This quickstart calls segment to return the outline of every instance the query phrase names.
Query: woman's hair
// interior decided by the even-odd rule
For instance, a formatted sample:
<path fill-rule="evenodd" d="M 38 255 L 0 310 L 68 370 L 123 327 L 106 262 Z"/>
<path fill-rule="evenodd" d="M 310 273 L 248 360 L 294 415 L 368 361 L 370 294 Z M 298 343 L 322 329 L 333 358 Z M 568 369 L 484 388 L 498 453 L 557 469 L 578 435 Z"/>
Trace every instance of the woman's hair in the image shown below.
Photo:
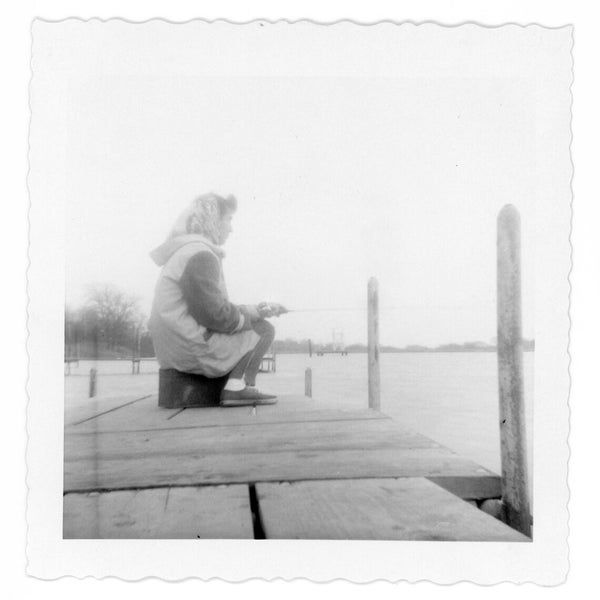
<path fill-rule="evenodd" d="M 220 221 L 226 214 L 235 212 L 237 208 L 237 199 L 232 195 L 225 197 L 220 196 L 211 192 L 197 197 L 179 216 L 171 232 L 170 237 L 175 237 L 187 234 L 198 234 L 204 236 L 215 244 L 219 244 L 219 233 L 218 226 Z"/>
<path fill-rule="evenodd" d="M 227 197 L 223 197 L 216 195 L 214 195 L 216 199 L 219 212 L 221 218 L 228 213 L 234 213 L 237 209 L 237 198 L 233 195 L 228 195 Z"/>

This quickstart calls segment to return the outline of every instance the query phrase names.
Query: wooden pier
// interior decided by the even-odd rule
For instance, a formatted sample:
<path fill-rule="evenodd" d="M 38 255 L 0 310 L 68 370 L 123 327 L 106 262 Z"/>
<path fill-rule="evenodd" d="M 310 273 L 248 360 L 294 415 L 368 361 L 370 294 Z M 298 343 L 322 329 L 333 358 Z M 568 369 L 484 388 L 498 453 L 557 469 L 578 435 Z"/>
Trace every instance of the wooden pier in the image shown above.
<path fill-rule="evenodd" d="M 478 509 L 473 501 L 500 497 L 500 477 L 425 437 L 403 427 L 374 409 L 343 410 L 306 397 L 283 396 L 275 406 L 234 408 L 197 408 L 169 410 L 158 407 L 156 395 L 86 400 L 68 409 L 65 415 L 64 538 L 157 538 L 447 540 L 526 541 L 530 539 Z"/>
<path fill-rule="evenodd" d="M 368 409 L 347 411 L 313 399 L 312 370 L 305 372 L 305 397 L 283 396 L 276 405 L 262 407 L 159 409 L 156 395 L 95 399 L 95 368 L 90 373 L 90 397 L 65 410 L 64 511 L 63 530 L 64 538 L 154 538 L 305 539 L 531 541 L 531 521 L 525 441 L 522 362 L 520 256 L 520 218 L 515 208 L 509 204 L 499 212 L 497 237 L 498 359 L 502 478 L 427 438 L 396 423 L 380 411 L 378 283 L 371 277 L 367 291 L 368 339 Z M 481 505 L 492 506 L 502 521 L 477 508 Z"/>

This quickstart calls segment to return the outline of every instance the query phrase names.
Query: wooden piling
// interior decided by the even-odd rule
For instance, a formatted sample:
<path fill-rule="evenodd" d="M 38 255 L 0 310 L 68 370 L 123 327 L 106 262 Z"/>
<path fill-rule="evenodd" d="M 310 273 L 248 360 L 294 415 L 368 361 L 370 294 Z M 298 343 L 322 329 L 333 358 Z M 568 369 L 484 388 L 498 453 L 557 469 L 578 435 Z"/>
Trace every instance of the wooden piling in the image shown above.
<path fill-rule="evenodd" d="M 531 538 L 531 524 L 526 449 L 525 417 L 523 387 L 521 312 L 520 215 L 513 205 L 505 205 L 499 213 L 497 224 L 497 315 L 499 396 L 502 475 L 502 500 L 507 523 Z"/>
<path fill-rule="evenodd" d="M 379 359 L 379 342 L 378 297 L 378 282 L 374 277 L 370 277 L 368 284 L 368 405 L 370 409 L 380 410 L 380 382 Z"/>
<path fill-rule="evenodd" d="M 309 366 L 305 370 L 305 396 L 312 398 L 312 370 Z"/>
<path fill-rule="evenodd" d="M 97 369 L 93 368 L 91 369 L 90 369 L 89 392 L 89 397 L 91 398 L 95 396 L 96 394 L 97 372 Z"/>

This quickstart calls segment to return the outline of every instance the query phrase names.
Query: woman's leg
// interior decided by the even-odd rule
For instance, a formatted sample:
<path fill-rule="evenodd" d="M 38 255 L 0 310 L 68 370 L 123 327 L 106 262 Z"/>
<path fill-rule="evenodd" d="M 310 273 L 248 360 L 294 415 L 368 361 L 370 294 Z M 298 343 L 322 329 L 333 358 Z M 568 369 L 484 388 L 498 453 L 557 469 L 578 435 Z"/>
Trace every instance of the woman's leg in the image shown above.
<path fill-rule="evenodd" d="M 237 393 L 242 392 L 245 386 L 255 387 L 256 377 L 259 370 L 263 358 L 273 341 L 275 333 L 274 327 L 267 320 L 261 320 L 253 323 L 253 330 L 259 335 L 259 339 L 253 350 L 245 354 L 238 362 L 230 373 L 229 378 L 225 387 L 225 391 Z"/>
<path fill-rule="evenodd" d="M 229 374 L 229 379 L 239 380 L 243 379 L 249 361 L 254 351 L 250 351 L 244 355 Z"/>
<path fill-rule="evenodd" d="M 272 324 L 264 319 L 253 323 L 253 329 L 260 337 L 259 341 L 252 352 L 245 367 L 244 376 L 247 385 L 254 386 L 256 381 L 256 377 L 260 367 L 263 358 L 273 342 L 275 334 L 275 330 Z"/>

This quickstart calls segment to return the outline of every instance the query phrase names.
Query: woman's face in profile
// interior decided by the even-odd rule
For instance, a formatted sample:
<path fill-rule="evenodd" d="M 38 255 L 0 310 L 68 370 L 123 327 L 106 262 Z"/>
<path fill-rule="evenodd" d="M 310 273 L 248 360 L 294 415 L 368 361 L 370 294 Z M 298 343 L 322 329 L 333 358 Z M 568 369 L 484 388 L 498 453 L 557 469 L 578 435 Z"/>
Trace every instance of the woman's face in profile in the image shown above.
<path fill-rule="evenodd" d="M 233 213 L 227 211 L 220 220 L 218 226 L 219 240 L 219 244 L 222 245 L 225 243 L 229 236 L 232 231 L 232 223 Z"/>

